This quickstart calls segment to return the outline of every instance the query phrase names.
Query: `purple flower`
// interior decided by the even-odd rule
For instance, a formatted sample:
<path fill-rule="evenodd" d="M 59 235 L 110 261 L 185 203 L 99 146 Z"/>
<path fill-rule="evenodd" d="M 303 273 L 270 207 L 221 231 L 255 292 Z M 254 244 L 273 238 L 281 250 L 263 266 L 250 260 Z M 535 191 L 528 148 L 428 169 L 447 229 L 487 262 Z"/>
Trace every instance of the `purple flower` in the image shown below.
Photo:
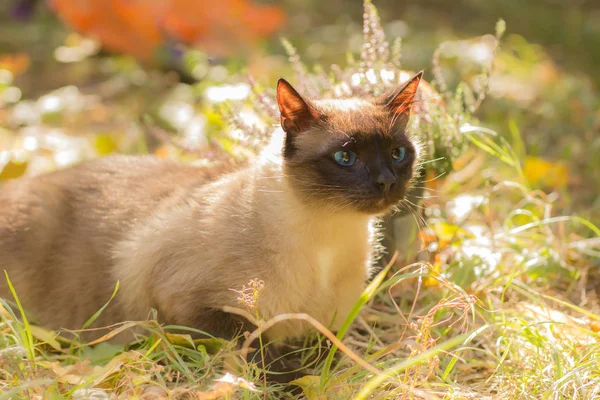
<path fill-rule="evenodd" d="M 12 17 L 18 20 L 26 21 L 26 20 L 30 19 L 34 12 L 35 7 L 37 0 L 15 0 L 13 6 L 11 7 L 9 12 Z"/>

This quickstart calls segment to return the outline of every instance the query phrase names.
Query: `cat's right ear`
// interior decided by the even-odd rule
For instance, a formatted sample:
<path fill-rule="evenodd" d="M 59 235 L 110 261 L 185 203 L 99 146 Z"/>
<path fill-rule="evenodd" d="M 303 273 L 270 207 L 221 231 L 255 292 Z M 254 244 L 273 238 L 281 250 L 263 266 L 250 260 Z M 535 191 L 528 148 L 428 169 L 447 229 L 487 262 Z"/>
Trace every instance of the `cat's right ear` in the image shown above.
<path fill-rule="evenodd" d="M 277 85 L 277 101 L 281 116 L 281 125 L 284 131 L 289 134 L 293 134 L 301 132 L 309 128 L 311 124 L 317 122 L 321 116 L 308 101 L 306 101 L 285 79 L 279 79 Z"/>
<path fill-rule="evenodd" d="M 377 99 L 377 102 L 385 107 L 394 117 L 395 125 L 398 126 L 404 127 L 408 122 L 412 106 L 417 93 L 418 87 L 423 75 L 423 70 L 411 78 L 403 85 L 394 91 Z"/>

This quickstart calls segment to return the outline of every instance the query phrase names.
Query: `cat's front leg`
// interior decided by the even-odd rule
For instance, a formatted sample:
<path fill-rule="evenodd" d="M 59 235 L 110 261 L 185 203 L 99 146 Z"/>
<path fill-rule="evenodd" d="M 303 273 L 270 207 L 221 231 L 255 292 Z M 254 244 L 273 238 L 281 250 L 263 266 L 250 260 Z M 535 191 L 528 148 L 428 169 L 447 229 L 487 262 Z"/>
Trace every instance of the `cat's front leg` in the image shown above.
<path fill-rule="evenodd" d="M 293 347 L 282 343 L 265 343 L 267 339 L 265 338 L 262 345 L 259 339 L 254 340 L 249 346 L 251 350 L 246 357 L 246 361 L 254 363 L 265 372 L 268 381 L 278 383 L 287 383 L 308 374 L 307 369 L 303 367 L 299 355 L 295 352 Z M 254 331 L 257 327 L 241 316 L 215 309 L 204 309 L 197 312 L 198 318 L 193 327 L 210 335 L 228 340 L 237 340 L 240 347 L 247 334 Z"/>

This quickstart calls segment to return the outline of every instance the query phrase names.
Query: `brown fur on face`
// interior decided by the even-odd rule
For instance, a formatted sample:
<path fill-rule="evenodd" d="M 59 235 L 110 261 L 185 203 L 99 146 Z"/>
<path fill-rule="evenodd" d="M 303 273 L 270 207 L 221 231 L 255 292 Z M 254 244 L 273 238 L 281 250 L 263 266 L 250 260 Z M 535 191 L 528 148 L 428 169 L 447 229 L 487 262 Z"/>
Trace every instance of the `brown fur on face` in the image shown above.
<path fill-rule="evenodd" d="M 285 136 L 276 147 L 237 171 L 196 168 L 153 158 L 117 156 L 92 161 L 50 174 L 10 182 L 0 186 L 0 258 L 25 308 L 49 328 L 79 329 L 109 298 L 118 280 L 121 290 L 94 326 L 147 318 L 151 309 L 157 309 L 160 322 L 190 326 L 218 336 L 232 337 L 249 324 L 223 312 L 224 307 L 241 307 L 235 292 L 255 278 L 265 282 L 256 308 L 265 321 L 283 313 L 308 313 L 324 324 L 337 330 L 361 294 L 370 273 L 375 218 L 402 198 L 410 181 L 419 150 L 405 132 L 410 106 L 420 78 L 419 74 L 398 91 L 382 98 L 317 101 L 308 104 L 288 83 L 280 83 L 278 96 Z M 265 334 L 270 340 L 303 336 L 308 325 L 291 319 L 277 324 Z M 349 168 L 335 163 L 331 153 L 347 148 L 357 153 L 357 162 Z M 400 146 L 406 148 L 406 158 L 400 163 L 390 164 L 390 150 Z M 377 181 L 382 170 L 395 180 L 383 190 Z M 12 298 L 5 282 L 0 279 L 0 297 Z"/>

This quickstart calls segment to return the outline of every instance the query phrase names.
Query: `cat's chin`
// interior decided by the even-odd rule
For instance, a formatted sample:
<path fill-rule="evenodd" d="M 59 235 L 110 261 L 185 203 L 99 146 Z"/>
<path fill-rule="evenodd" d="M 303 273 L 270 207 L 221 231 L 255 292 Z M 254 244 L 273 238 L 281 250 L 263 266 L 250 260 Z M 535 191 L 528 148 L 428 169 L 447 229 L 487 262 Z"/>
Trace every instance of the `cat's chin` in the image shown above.
<path fill-rule="evenodd" d="M 393 210 L 400 202 L 402 199 L 395 200 L 391 200 L 388 198 L 379 198 L 372 201 L 366 202 L 362 202 L 357 206 L 357 210 L 359 213 L 372 215 L 375 216 L 379 216 L 387 214 Z"/>

